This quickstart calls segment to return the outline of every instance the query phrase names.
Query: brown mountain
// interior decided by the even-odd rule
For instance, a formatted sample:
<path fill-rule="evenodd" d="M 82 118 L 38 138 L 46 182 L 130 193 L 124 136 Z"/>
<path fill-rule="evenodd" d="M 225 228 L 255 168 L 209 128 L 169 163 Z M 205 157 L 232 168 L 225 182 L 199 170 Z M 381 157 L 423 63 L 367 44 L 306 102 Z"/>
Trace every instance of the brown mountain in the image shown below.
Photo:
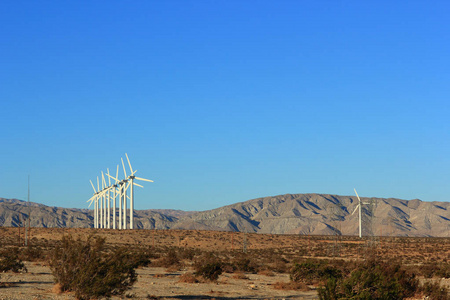
<path fill-rule="evenodd" d="M 259 198 L 206 211 L 196 212 L 187 212 L 176 210 L 143 210 L 135 211 L 135 223 L 138 228 L 149 229 L 188 229 L 241 231 L 263 233 L 286 234 L 295 234 L 358 235 L 358 211 L 352 214 L 357 205 L 357 198 L 353 196 L 342 196 L 323 194 L 287 194 L 271 197 Z M 422 236 L 448 236 L 450 225 L 450 219 L 449 202 L 425 202 L 417 199 L 411 200 L 376 198 L 361 198 L 363 203 L 362 210 L 363 235 Z M 13 199 L 0 199 L 0 226 L 17 226 L 27 218 L 29 210 L 31 217 L 31 226 L 40 227 L 93 227 L 93 210 L 81 209 L 70 209 L 46 206 L 41 204 L 33 203 L 28 208 L 25 201 Z"/>

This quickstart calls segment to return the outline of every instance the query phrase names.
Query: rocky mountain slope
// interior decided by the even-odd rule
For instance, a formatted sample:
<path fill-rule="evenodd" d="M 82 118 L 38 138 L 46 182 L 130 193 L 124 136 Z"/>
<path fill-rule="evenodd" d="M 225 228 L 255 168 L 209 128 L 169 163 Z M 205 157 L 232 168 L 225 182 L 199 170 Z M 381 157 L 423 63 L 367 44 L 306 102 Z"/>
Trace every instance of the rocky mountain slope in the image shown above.
<path fill-rule="evenodd" d="M 357 205 L 357 198 L 353 196 L 342 196 L 322 194 L 287 194 L 271 197 L 259 198 L 206 211 L 196 212 L 187 212 L 176 210 L 143 210 L 135 211 L 135 222 L 137 227 L 143 229 L 187 229 L 241 231 L 261 233 L 288 234 L 358 235 L 358 212 L 353 213 Z M 425 202 L 417 199 L 413 200 L 374 198 L 360 198 L 364 204 L 362 210 L 363 235 L 368 236 L 374 235 L 407 236 L 435 236 L 448 237 L 450 228 L 450 204 L 446 202 Z M 22 225 L 30 212 L 32 227 L 93 227 L 93 211 L 85 209 L 71 209 L 45 206 L 41 204 L 33 203 L 28 207 L 24 201 L 0 198 L 0 226 L 15 226 Z"/>

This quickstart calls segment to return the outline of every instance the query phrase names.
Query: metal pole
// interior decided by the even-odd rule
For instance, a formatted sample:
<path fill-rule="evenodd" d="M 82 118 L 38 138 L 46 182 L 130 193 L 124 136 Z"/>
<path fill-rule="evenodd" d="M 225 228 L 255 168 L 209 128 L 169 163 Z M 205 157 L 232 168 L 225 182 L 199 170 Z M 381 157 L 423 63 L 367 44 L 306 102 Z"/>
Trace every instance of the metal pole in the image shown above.
<path fill-rule="evenodd" d="M 113 229 L 116 229 L 116 189 L 114 186 L 113 195 Z"/>
<path fill-rule="evenodd" d="M 359 205 L 359 236 L 361 239 L 362 235 L 362 219 L 361 221 L 362 214 L 362 210 L 361 208 L 362 204 L 360 200 Z"/>
<path fill-rule="evenodd" d="M 133 183 L 133 179 L 131 179 L 130 188 L 130 229 L 134 229 L 134 205 L 133 200 L 134 196 Z"/>
<path fill-rule="evenodd" d="M 119 230 L 123 229 L 122 228 L 122 214 L 123 192 L 123 183 L 120 183 L 120 187 L 119 204 Z"/>
<path fill-rule="evenodd" d="M 123 207 L 123 229 L 127 229 L 127 197 L 126 182 L 125 184 L 124 189 L 124 193 L 123 202 L 124 200 Z"/>

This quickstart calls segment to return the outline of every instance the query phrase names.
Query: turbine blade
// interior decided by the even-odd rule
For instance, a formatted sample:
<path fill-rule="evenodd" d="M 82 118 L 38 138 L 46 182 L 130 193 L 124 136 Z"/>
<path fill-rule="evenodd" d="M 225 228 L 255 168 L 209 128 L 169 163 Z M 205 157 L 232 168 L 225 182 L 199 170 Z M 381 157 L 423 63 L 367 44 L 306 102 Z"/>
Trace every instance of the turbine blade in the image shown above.
<path fill-rule="evenodd" d="M 119 180 L 118 179 L 108 174 L 105 174 L 110 178 L 111 178 L 116 181 L 116 184 Z"/>
<path fill-rule="evenodd" d="M 106 183 L 103 171 L 101 171 L 102 177 L 102 188 L 103 190 L 106 186 Z"/>
<path fill-rule="evenodd" d="M 133 173 L 133 169 L 132 169 L 130 161 L 128 156 L 126 152 L 125 154 L 130 168 L 131 173 Z"/>
<path fill-rule="evenodd" d="M 119 166 L 120 165 L 117 165 L 116 175 L 115 179 L 116 177 L 118 181 Z"/>
<path fill-rule="evenodd" d="M 359 201 L 360 204 L 361 202 L 360 198 L 358 194 L 358 192 L 357 194 L 355 187 L 354 189 L 355 193 Z"/>
<path fill-rule="evenodd" d="M 111 181 L 110 177 L 108 177 L 109 186 L 110 184 L 111 186 Z M 106 175 L 110 176 L 109 175 L 109 168 L 107 168 L 107 174 Z"/>
<path fill-rule="evenodd" d="M 361 204 L 358 204 L 355 209 L 352 213 L 351 215 L 353 215 L 357 210 L 360 205 Z"/>
<path fill-rule="evenodd" d="M 92 197 L 87 201 L 85 202 L 89 202 L 90 200 L 90 203 L 88 207 L 89 208 L 97 197 L 96 196 L 95 194 L 93 197 Z"/>
<path fill-rule="evenodd" d="M 139 187 L 143 188 L 143 186 L 134 182 L 133 181 L 133 185 L 135 185 Z"/>
<path fill-rule="evenodd" d="M 133 179 L 144 181 L 151 182 L 155 182 L 152 180 L 146 179 L 138 177 L 136 177 Z"/>
<path fill-rule="evenodd" d="M 126 172 L 124 164 L 122 157 L 121 160 L 124 172 L 125 178 L 127 178 Z"/>
<path fill-rule="evenodd" d="M 94 186 L 91 180 L 90 181 L 92 188 L 93 186 L 94 193 L 96 193 L 95 187 Z"/>
<path fill-rule="evenodd" d="M 97 191 L 101 190 L 100 189 L 99 182 L 99 178 L 97 175 L 97 184 L 98 188 Z"/>

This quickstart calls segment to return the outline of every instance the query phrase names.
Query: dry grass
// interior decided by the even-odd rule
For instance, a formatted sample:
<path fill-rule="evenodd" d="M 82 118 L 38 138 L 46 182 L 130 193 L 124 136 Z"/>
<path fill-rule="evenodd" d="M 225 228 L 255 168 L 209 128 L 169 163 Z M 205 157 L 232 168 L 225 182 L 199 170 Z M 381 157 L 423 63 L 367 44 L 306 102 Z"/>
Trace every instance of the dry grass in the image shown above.
<path fill-rule="evenodd" d="M 62 286 L 58 283 L 57 283 L 52 287 L 51 292 L 55 294 L 61 294 L 62 292 Z"/>
<path fill-rule="evenodd" d="M 250 278 L 247 276 L 242 272 L 237 272 L 233 274 L 232 277 L 234 279 L 246 280 Z"/>
<path fill-rule="evenodd" d="M 193 273 L 188 272 L 179 276 L 179 281 L 177 282 L 188 283 L 198 283 L 199 281 Z"/>
<path fill-rule="evenodd" d="M 273 286 L 274 289 L 283 290 L 290 290 L 307 291 L 311 290 L 305 283 L 301 282 L 295 282 L 291 281 L 289 282 L 276 282 Z"/>
<path fill-rule="evenodd" d="M 260 275 L 262 275 L 272 277 L 274 276 L 274 273 L 270 270 L 262 270 L 257 273 Z"/>

